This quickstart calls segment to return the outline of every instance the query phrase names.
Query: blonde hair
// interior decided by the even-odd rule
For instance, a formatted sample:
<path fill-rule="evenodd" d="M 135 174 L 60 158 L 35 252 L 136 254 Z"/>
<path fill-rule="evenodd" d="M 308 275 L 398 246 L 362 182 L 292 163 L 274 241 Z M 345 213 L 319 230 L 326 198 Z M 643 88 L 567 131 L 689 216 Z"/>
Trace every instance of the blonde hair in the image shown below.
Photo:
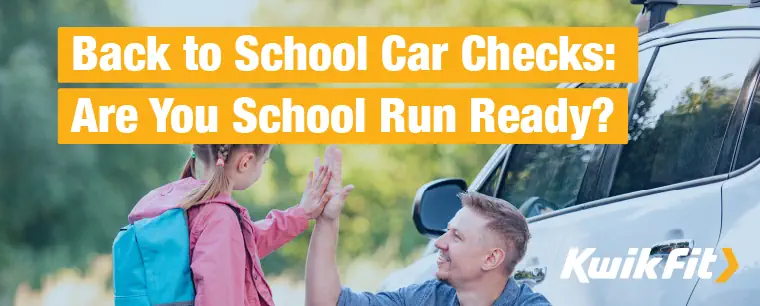
<path fill-rule="evenodd" d="M 511 274 L 514 270 L 516 266 L 523 258 L 527 250 L 527 246 L 531 236 L 527 221 L 523 215 L 510 203 L 502 199 L 496 198 L 472 191 L 460 193 L 459 196 L 462 201 L 463 207 L 468 207 L 489 220 L 487 228 L 499 235 L 509 248 L 511 255 L 506 262 L 507 273 Z"/>
<path fill-rule="evenodd" d="M 217 196 L 223 191 L 228 189 L 231 183 L 229 178 L 225 175 L 224 166 L 231 151 L 247 150 L 255 154 L 256 158 L 262 158 L 265 153 L 272 146 L 267 144 L 232 145 L 228 144 L 197 144 L 192 147 L 193 154 L 186 163 L 180 179 L 195 177 L 196 173 L 195 164 L 197 158 L 207 167 L 215 163 L 213 177 L 200 188 L 190 193 L 185 201 L 181 206 L 185 209 L 189 209 L 195 205 L 209 201 Z"/>

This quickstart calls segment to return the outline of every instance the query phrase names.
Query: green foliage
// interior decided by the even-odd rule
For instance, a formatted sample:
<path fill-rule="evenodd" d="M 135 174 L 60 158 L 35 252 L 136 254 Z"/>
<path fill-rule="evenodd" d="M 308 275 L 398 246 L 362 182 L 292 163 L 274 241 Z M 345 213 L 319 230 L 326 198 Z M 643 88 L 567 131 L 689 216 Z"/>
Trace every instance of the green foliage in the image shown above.
<path fill-rule="evenodd" d="M 126 223 L 126 215 L 140 196 L 150 188 L 179 174 L 180 158 L 185 149 L 179 146 L 95 146 L 61 145 L 57 144 L 57 27 L 63 25 L 120 25 L 124 23 L 114 13 L 122 10 L 116 3 L 99 1 L 27 1 L 14 0 L 0 2 L 0 117 L 0 159 L 2 163 L 0 170 L 0 260 L 0 304 L 9 306 L 12 292 L 20 281 L 28 281 L 38 285 L 41 276 L 64 266 L 84 266 L 93 254 L 109 253 L 112 240 L 120 224 Z"/>
<path fill-rule="evenodd" d="M 259 10 L 254 14 L 254 22 L 258 25 L 281 26 L 633 26 L 634 20 L 641 8 L 623 0 L 584 0 L 562 1 L 505 0 L 332 0 L 281 0 L 261 2 Z M 671 23 L 733 8 L 731 7 L 693 7 L 685 6 L 672 10 L 667 21 Z"/>

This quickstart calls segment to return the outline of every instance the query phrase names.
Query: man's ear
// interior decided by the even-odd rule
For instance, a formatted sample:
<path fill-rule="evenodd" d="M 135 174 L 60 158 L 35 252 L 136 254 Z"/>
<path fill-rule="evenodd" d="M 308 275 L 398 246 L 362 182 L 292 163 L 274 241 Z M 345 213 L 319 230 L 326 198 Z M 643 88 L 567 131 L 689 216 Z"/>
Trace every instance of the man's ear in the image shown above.
<path fill-rule="evenodd" d="M 488 271 L 499 268 L 501 264 L 505 261 L 506 257 L 506 253 L 503 249 L 499 248 L 493 248 L 486 258 L 485 262 L 483 263 L 482 270 Z"/>

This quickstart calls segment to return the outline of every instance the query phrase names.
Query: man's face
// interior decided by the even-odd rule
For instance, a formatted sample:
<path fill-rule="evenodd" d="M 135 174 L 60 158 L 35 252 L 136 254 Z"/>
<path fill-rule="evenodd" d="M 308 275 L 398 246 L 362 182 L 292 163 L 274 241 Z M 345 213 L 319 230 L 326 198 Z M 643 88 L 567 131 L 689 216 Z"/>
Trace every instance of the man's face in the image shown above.
<path fill-rule="evenodd" d="M 504 259 L 504 250 L 498 243 L 494 234 L 486 228 L 488 220 L 471 209 L 466 207 L 461 209 L 449 223 L 448 231 L 437 240 L 435 244 L 439 251 L 437 278 L 443 281 L 449 282 L 453 286 L 481 277 L 484 273 L 497 268 Z"/>

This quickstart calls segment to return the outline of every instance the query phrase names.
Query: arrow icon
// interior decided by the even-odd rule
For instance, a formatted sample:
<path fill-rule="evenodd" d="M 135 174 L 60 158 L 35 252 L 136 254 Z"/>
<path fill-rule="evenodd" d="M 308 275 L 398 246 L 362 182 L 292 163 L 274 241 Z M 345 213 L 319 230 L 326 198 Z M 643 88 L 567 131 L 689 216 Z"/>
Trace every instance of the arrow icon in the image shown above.
<path fill-rule="evenodd" d="M 715 281 L 717 283 L 723 283 L 727 281 L 738 269 L 738 263 L 735 257 L 731 248 L 721 248 L 726 258 L 728 266 L 719 276 Z"/>

